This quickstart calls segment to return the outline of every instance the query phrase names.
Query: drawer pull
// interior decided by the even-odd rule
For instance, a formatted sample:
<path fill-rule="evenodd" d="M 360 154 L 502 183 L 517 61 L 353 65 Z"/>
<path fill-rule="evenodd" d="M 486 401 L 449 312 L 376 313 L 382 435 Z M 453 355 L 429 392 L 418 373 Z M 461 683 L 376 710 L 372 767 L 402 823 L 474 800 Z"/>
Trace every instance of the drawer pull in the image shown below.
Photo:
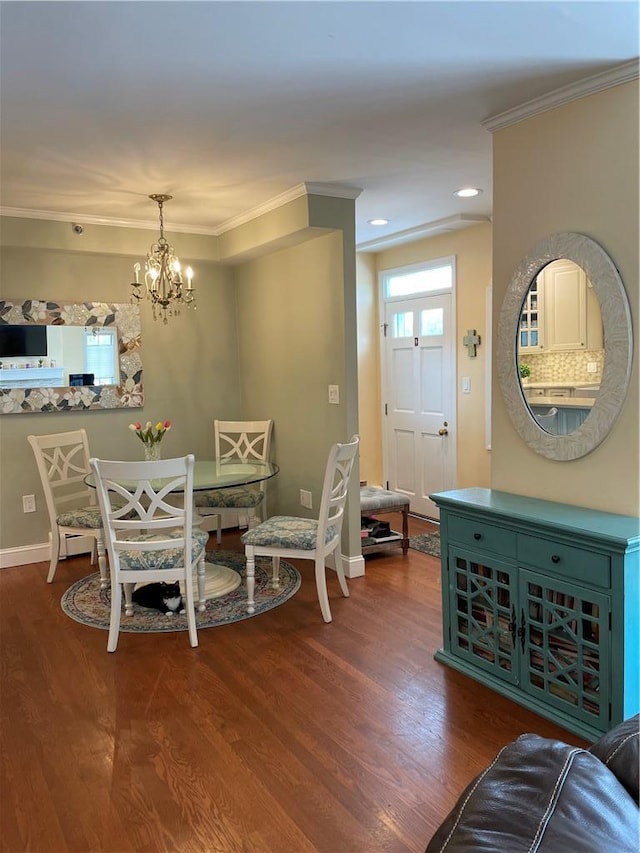
<path fill-rule="evenodd" d="M 473 534 L 473 538 L 477 541 L 478 541 L 482 538 L 482 534 L 478 532 L 477 532 Z"/>
<path fill-rule="evenodd" d="M 555 554 L 551 556 L 551 561 L 555 564 L 559 563 L 561 558 L 560 557 L 560 556 Z"/>

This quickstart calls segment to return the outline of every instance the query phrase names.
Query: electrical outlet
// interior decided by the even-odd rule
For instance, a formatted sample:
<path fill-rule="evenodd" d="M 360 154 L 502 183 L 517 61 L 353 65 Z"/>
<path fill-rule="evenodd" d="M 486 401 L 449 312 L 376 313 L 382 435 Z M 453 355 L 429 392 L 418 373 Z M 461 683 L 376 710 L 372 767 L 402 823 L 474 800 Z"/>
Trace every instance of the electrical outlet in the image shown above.
<path fill-rule="evenodd" d="M 23 513 L 31 513 L 36 512 L 36 503 L 34 495 L 24 495 L 22 499 L 23 503 Z"/>
<path fill-rule="evenodd" d="M 300 489 L 300 502 L 303 507 L 311 509 L 312 507 L 312 494 L 309 490 Z"/>
<path fill-rule="evenodd" d="M 596 362 L 588 362 L 587 365 L 587 372 L 590 373 L 597 373 L 598 371 L 598 363 Z"/>
<path fill-rule="evenodd" d="M 330 404 L 339 404 L 339 385 L 328 385 L 328 398 Z"/>

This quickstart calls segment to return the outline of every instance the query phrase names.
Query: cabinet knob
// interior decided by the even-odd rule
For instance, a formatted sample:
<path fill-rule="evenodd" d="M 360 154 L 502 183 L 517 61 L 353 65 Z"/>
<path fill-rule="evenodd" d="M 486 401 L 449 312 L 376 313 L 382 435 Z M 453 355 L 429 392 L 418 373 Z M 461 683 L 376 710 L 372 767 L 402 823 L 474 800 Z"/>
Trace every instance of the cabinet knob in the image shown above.
<path fill-rule="evenodd" d="M 479 541 L 482 537 L 483 536 L 479 533 L 477 532 L 473 534 L 473 538 L 477 541 Z"/>
<path fill-rule="evenodd" d="M 556 564 L 560 562 L 561 557 L 558 555 L 555 554 L 551 556 L 551 561 Z"/>

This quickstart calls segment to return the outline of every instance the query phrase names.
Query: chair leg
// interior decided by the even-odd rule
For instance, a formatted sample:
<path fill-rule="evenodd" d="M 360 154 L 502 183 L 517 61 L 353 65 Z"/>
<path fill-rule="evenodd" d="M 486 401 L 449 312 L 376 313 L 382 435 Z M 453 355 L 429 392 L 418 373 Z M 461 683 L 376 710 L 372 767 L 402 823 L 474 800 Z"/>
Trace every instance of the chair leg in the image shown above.
<path fill-rule="evenodd" d="M 344 568 L 341 550 L 340 546 L 338 546 L 333 553 L 334 561 L 336 572 L 342 592 L 345 597 L 349 597 L 350 594 L 348 588 L 344 572 Z"/>
<path fill-rule="evenodd" d="M 248 529 L 252 529 L 258 526 L 259 520 L 255 511 L 254 507 L 249 508 L 247 513 L 248 519 Z"/>
<path fill-rule="evenodd" d="M 188 626 L 190 645 L 194 648 L 198 646 L 198 640 L 195 613 L 195 608 L 192 574 L 189 579 L 185 580 L 186 604 L 186 610 Z M 202 563 L 204 563 L 204 551 Z"/>
<path fill-rule="evenodd" d="M 119 582 L 111 586 L 111 605 L 110 624 L 107 648 L 108 652 L 115 652 L 117 647 L 120 623 L 120 619 L 122 602 L 122 586 Z"/>
<path fill-rule="evenodd" d="M 315 573 L 317 592 L 320 606 L 323 618 L 326 623 L 330 623 L 332 619 L 329 603 L 326 580 L 326 572 L 324 559 L 324 555 L 318 554 L 315 559 Z"/>
<path fill-rule="evenodd" d="M 274 589 L 280 589 L 280 556 L 274 556 L 272 559 L 272 574 L 271 587 Z"/>
<path fill-rule="evenodd" d="M 51 531 L 49 535 L 51 559 L 50 560 L 50 566 L 47 578 L 47 583 L 51 583 L 53 581 L 57 567 L 60 553 L 60 534 L 58 529 Z"/>
<path fill-rule="evenodd" d="M 204 550 L 197 564 L 197 574 L 198 596 L 198 612 L 204 612 L 206 608 L 205 587 L 205 553 Z"/>
<path fill-rule="evenodd" d="M 124 583 L 125 613 L 126 617 L 133 617 L 133 603 L 132 596 L 135 584 L 131 583 Z"/>
<path fill-rule="evenodd" d="M 250 546 L 246 546 L 246 575 L 247 601 L 247 613 L 252 614 L 255 612 L 254 596 L 255 582 L 255 556 L 253 548 Z"/>
<path fill-rule="evenodd" d="M 109 580 L 107 572 L 107 565 L 105 545 L 104 537 L 101 533 L 96 536 L 96 544 L 101 582 L 101 589 L 106 589 L 109 585 Z"/>
<path fill-rule="evenodd" d="M 221 544 L 222 538 L 222 513 L 218 513 L 216 516 L 216 520 L 217 524 L 216 529 L 216 538 L 217 544 Z"/>

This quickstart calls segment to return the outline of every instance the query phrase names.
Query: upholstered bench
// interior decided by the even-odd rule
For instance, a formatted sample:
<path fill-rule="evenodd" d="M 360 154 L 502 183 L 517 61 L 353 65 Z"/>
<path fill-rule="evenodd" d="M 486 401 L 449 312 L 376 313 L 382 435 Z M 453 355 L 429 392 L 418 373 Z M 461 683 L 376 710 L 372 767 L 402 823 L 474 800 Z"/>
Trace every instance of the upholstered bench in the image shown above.
<path fill-rule="evenodd" d="M 361 515 L 365 516 L 373 513 L 402 512 L 402 536 L 378 542 L 374 544 L 363 544 L 362 549 L 363 553 L 383 546 L 396 545 L 402 545 L 403 554 L 406 554 L 409 546 L 408 515 L 410 506 L 408 496 L 378 487 L 362 486 L 360 490 L 360 499 Z"/>

